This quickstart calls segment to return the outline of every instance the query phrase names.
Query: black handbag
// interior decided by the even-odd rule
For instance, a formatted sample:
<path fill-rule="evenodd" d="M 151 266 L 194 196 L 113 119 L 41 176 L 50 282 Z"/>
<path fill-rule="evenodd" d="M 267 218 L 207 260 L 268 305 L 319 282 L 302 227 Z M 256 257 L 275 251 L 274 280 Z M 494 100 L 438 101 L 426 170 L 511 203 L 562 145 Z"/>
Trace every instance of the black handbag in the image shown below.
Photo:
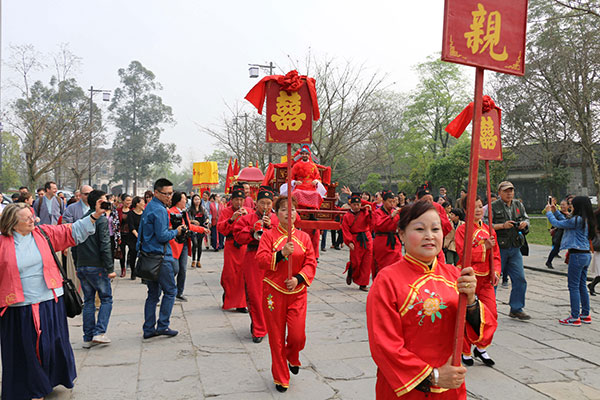
<path fill-rule="evenodd" d="M 148 253 L 142 250 L 143 240 L 142 223 L 140 223 L 139 238 L 140 236 L 140 250 L 139 250 L 135 266 L 135 275 L 142 279 L 155 282 L 158 281 L 161 267 L 165 256 L 167 243 L 165 244 L 163 254 L 156 254 Z"/>
<path fill-rule="evenodd" d="M 83 303 L 82 299 L 72 281 L 68 278 L 66 273 L 54 250 L 53 246 L 48 236 L 43 229 L 39 227 L 40 231 L 47 241 L 56 263 L 63 278 L 63 290 L 64 292 L 63 297 L 66 309 L 66 313 L 69 318 L 74 318 L 82 313 Z"/>

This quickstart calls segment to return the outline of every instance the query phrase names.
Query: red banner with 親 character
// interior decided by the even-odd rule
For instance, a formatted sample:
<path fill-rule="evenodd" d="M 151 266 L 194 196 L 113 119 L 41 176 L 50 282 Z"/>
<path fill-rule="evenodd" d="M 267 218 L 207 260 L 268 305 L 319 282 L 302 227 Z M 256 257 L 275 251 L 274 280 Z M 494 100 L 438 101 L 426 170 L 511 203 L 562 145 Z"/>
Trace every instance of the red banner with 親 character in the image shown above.
<path fill-rule="evenodd" d="M 445 61 L 486 68 L 494 71 L 516 75 L 523 75 L 525 66 L 525 54 L 527 15 L 527 0 L 509 0 L 505 1 L 485 0 L 446 0 L 445 5 L 442 58 Z"/>

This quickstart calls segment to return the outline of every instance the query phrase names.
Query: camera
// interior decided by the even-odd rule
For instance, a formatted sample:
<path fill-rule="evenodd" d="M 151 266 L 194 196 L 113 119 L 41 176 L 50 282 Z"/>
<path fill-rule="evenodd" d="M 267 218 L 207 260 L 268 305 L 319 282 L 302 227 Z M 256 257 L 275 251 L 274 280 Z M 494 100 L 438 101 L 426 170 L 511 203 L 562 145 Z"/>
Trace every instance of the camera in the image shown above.
<path fill-rule="evenodd" d="M 112 210 L 112 203 L 107 201 L 105 201 L 100 204 L 100 208 L 104 210 Z"/>
<path fill-rule="evenodd" d="M 191 235 L 191 233 L 188 229 L 183 223 L 183 218 L 182 214 L 170 214 L 170 218 L 171 224 L 173 229 L 177 229 L 178 227 L 183 225 L 180 235 L 179 233 L 175 238 L 176 243 L 185 243 Z"/>

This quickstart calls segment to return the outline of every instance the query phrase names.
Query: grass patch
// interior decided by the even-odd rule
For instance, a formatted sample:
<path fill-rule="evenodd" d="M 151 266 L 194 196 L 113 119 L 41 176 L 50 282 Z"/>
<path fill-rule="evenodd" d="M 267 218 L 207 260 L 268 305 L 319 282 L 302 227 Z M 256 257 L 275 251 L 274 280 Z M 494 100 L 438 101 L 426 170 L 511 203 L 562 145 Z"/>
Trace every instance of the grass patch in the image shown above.
<path fill-rule="evenodd" d="M 551 237 L 548 230 L 550 226 L 547 219 L 545 215 L 539 214 L 529 214 L 530 220 L 530 232 L 527 236 L 528 243 L 544 245 L 552 245 Z"/>

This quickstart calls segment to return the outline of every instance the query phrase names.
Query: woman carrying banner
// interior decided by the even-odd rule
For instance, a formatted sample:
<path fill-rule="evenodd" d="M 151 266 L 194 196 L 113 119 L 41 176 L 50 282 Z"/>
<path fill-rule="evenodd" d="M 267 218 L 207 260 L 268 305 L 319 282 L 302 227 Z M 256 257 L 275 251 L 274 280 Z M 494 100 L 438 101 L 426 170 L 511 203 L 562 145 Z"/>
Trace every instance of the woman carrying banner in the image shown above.
<path fill-rule="evenodd" d="M 466 368 L 462 366 L 452 366 L 451 359 L 454 349 L 453 339 L 457 317 L 459 294 L 467 295 L 467 304 L 465 333 L 473 343 L 478 344 L 490 340 L 497 326 L 497 322 L 494 316 L 475 294 L 477 281 L 473 269 L 469 267 L 461 271 L 454 266 L 437 262 L 437 257 L 441 250 L 443 237 L 440 217 L 432 204 L 424 200 L 403 208 L 399 223 L 400 237 L 405 246 L 406 254 L 402 260 L 383 269 L 373 283 L 367 299 L 367 324 L 371 354 L 378 367 L 376 389 L 376 399 L 423 399 L 428 398 L 451 399 L 466 399 L 466 389 L 464 383 Z"/>
<path fill-rule="evenodd" d="M 276 387 L 279 392 L 285 392 L 289 386 L 290 372 L 297 375 L 300 366 L 299 353 L 304 347 L 306 339 L 305 328 L 307 301 L 307 288 L 313 281 L 316 270 L 316 260 L 311 240 L 308 234 L 289 226 L 287 219 L 288 215 L 287 196 L 281 196 L 276 201 L 274 206 L 279 222 L 277 227 L 267 231 L 262 236 L 256 258 L 260 268 L 266 271 L 263 283 L 263 310 L 267 326 L 272 359 L 272 373 Z M 296 199 L 292 197 L 292 221 L 296 220 Z M 291 277 L 288 277 L 288 260 L 291 256 L 292 266 Z M 291 228 L 292 241 L 288 243 L 288 232 Z"/>
<path fill-rule="evenodd" d="M 501 273 L 501 263 L 500 250 L 496 240 L 495 232 L 490 233 L 489 227 L 481 221 L 484 215 L 482 200 L 477 196 L 475 204 L 473 238 L 471 243 L 472 247 L 471 266 L 474 270 L 477 281 L 476 294 L 479 299 L 493 315 L 497 319 L 496 297 L 494 288 L 497 284 Z M 455 237 L 456 251 L 459 257 L 459 268 L 462 264 L 462 259 L 465 243 L 466 224 L 461 224 L 456 230 Z M 495 363 L 486 352 L 486 347 L 491 344 L 492 336 L 488 341 L 481 341 L 472 352 L 487 366 L 493 366 Z M 471 367 L 474 363 L 471 352 L 472 343 L 465 334 L 462 359 L 463 364 Z M 490 271 L 490 256 L 493 260 L 493 269 Z M 466 197 L 461 206 L 466 210 Z"/>

